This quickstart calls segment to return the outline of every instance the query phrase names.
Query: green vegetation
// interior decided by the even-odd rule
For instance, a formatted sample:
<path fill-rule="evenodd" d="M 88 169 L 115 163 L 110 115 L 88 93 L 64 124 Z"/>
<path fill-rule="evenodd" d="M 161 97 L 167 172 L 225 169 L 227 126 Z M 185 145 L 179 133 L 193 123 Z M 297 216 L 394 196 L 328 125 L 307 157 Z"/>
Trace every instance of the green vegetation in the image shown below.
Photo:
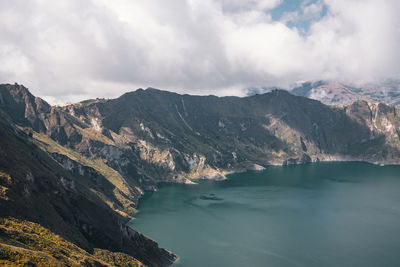
<path fill-rule="evenodd" d="M 55 234 L 38 224 L 24 220 L 20 220 L 13 218 L 0 218 L 0 265 L 3 266 L 139 266 L 144 266 L 141 262 L 130 256 L 122 253 L 115 253 L 105 250 L 96 249 L 93 255 L 87 252 L 70 242 Z"/>
<path fill-rule="evenodd" d="M 97 249 L 95 249 L 93 254 L 96 258 L 100 259 L 105 262 L 109 263 L 115 266 L 122 267 L 140 267 L 144 266 L 143 264 L 132 257 L 126 254 L 117 252 L 111 252 L 107 250 Z"/>
<path fill-rule="evenodd" d="M 7 200 L 8 200 L 7 191 L 8 191 L 8 187 L 11 182 L 11 176 L 5 173 L 0 171 L 0 199 Z"/>

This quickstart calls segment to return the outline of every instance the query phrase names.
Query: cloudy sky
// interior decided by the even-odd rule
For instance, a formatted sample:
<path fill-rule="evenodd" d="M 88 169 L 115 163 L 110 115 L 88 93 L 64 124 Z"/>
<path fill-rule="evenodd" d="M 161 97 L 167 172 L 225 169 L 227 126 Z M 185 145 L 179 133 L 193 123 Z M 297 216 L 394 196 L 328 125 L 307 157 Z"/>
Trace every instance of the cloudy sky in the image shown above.
<path fill-rule="evenodd" d="M 0 2 L 0 83 L 22 83 L 36 95 L 40 96 L 52 103 L 72 102 L 95 97 L 116 97 L 125 92 L 140 88 L 154 87 L 183 93 L 227 95 L 244 95 L 244 89 L 250 87 L 275 86 L 288 87 L 299 81 L 321 79 L 331 79 L 356 82 L 368 82 L 388 78 L 398 78 L 400 73 L 400 1 L 396 0 L 112 0 L 5 0 Z"/>

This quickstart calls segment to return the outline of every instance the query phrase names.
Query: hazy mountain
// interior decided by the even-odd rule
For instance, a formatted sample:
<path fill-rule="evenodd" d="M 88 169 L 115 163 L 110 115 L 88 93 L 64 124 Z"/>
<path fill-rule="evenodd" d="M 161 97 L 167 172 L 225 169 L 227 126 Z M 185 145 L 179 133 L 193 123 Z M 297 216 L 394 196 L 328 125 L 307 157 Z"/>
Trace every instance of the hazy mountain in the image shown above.
<path fill-rule="evenodd" d="M 365 84 L 348 84 L 335 81 L 327 81 L 322 80 L 318 81 L 310 81 L 301 83 L 288 90 L 293 94 L 298 96 L 302 96 L 320 101 L 325 104 L 330 105 L 349 105 L 358 100 L 363 100 L 376 103 L 384 103 L 392 105 L 400 105 L 400 80 L 388 80 L 381 82 Z M 274 87 L 251 87 L 244 90 L 248 96 L 270 92 L 280 88 Z"/>
<path fill-rule="evenodd" d="M 27 89 L 20 85 L 0 85 L 1 134 L 0 151 L 2 155 L 0 169 L 4 177 L 1 201 L 3 216 L 10 216 L 39 223 L 90 252 L 93 247 L 122 251 L 149 265 L 158 266 L 169 265 L 175 257 L 135 232 L 132 237 L 122 225 L 136 210 L 139 198 L 147 190 L 155 190 L 159 182 L 190 183 L 193 178 L 224 179 L 224 173 L 246 169 L 257 169 L 272 164 L 294 164 L 322 160 L 358 160 L 386 164 L 400 164 L 400 109 L 384 104 L 376 104 L 361 100 L 344 107 L 327 106 L 318 101 L 294 95 L 282 90 L 274 90 L 268 93 L 243 98 L 181 95 L 151 88 L 127 93 L 116 99 L 99 99 L 63 106 L 51 106 L 39 98 L 32 96 Z M 30 210 L 26 213 L 18 214 L 22 210 Z"/>
<path fill-rule="evenodd" d="M 347 84 L 336 82 L 325 81 L 307 82 L 303 83 L 299 86 L 291 90 L 293 94 L 318 100 L 326 104 L 333 105 L 348 105 L 358 100 L 363 100 L 371 102 L 375 102 L 396 105 L 400 105 L 400 80 L 388 80 L 380 83 L 356 85 Z"/>

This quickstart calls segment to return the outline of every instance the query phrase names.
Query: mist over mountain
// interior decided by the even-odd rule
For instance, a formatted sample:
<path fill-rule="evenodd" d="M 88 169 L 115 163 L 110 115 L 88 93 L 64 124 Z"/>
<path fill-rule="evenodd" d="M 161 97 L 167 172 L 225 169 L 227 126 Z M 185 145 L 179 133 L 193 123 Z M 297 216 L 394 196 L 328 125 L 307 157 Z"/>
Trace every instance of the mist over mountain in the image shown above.
<path fill-rule="evenodd" d="M 211 0 L 193 1 L 183 0 L 168 2 L 160 0 L 144 1 L 117 0 L 113 1 L 98 0 L 83 3 L 78 0 L 41 1 L 33 0 L 27 4 L 22 0 L 0 2 L 0 59 L 0 81 L 11 83 L 16 82 L 27 84 L 33 92 L 52 104 L 80 101 L 89 98 L 104 97 L 115 98 L 127 89 L 154 87 L 176 92 L 192 94 L 243 95 L 243 89 L 248 87 L 277 86 L 285 88 L 300 80 L 344 80 L 356 82 L 374 82 L 385 78 L 396 79 L 400 74 L 400 53 L 398 47 L 400 40 L 398 11 L 400 7 L 399 0 L 284 0 L 245 0 L 241 1 Z"/>
<path fill-rule="evenodd" d="M 364 100 L 370 102 L 391 104 L 392 105 L 400 105 L 400 80 L 387 79 L 381 82 L 369 83 L 362 84 L 358 83 L 350 83 L 325 80 L 302 82 L 287 89 L 290 92 L 295 95 L 302 96 L 321 101 L 323 103 L 329 105 L 349 105 L 358 100 Z M 276 89 L 281 89 L 278 87 L 253 87 L 245 89 L 246 95 L 252 95 L 266 93 Z"/>

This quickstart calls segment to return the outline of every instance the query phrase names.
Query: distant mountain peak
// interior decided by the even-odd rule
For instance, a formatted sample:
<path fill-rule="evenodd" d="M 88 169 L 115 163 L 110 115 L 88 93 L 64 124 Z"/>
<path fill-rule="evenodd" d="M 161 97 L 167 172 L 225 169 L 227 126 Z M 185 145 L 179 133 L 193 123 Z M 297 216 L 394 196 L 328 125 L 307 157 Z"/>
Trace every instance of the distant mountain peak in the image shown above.
<path fill-rule="evenodd" d="M 291 92 L 292 94 L 318 100 L 327 105 L 348 105 L 358 100 L 365 100 L 371 102 L 378 102 L 395 105 L 400 105 L 400 80 L 384 80 L 380 82 L 360 84 L 344 82 L 332 80 L 314 80 L 312 81 L 304 81 L 299 83 L 287 90 Z M 275 90 L 280 88 L 274 87 L 254 87 L 245 89 L 246 95 L 252 95 L 261 94 Z"/>

